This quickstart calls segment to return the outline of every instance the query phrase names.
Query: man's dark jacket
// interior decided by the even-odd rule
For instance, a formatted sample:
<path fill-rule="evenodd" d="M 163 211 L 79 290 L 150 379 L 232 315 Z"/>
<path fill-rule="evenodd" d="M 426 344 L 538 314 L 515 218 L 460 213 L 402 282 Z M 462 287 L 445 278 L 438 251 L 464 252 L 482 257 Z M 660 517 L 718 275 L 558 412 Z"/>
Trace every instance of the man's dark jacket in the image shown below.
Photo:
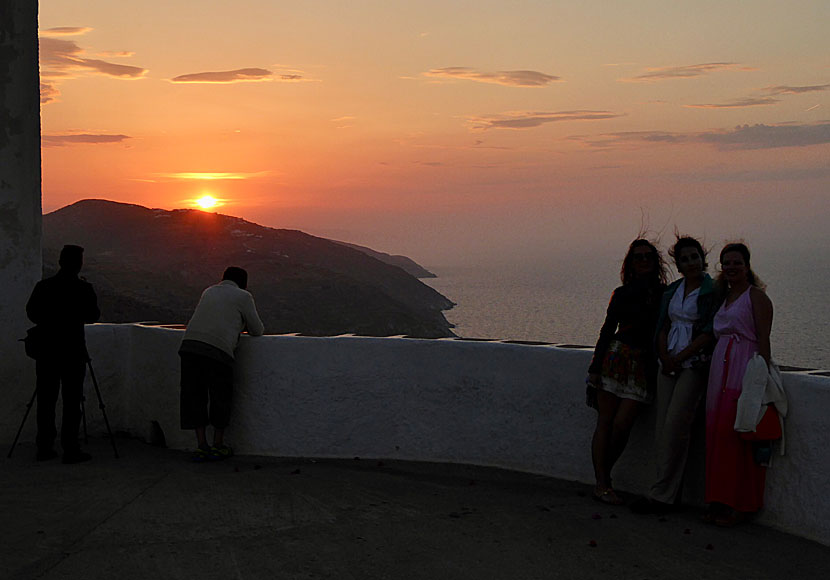
<path fill-rule="evenodd" d="M 96 322 L 100 316 L 96 295 L 91 284 L 81 279 L 75 274 L 61 269 L 57 274 L 37 283 L 27 304 L 26 309 L 29 319 L 41 328 L 43 339 L 43 358 L 66 360 L 87 360 L 88 356 L 85 343 L 84 324 Z"/>

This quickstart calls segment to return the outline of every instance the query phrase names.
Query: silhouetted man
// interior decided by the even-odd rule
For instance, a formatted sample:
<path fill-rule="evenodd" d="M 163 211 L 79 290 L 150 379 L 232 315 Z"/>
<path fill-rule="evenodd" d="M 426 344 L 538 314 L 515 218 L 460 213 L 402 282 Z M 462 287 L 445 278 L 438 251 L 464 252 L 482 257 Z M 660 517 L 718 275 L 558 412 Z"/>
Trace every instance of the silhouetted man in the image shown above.
<path fill-rule="evenodd" d="M 37 387 L 37 460 L 46 460 L 56 457 L 54 443 L 57 433 L 55 422 L 55 409 L 59 391 L 62 392 L 63 410 L 61 428 L 61 445 L 63 452 L 63 463 L 77 463 L 90 460 L 90 455 L 80 450 L 78 439 L 86 364 L 89 358 L 85 342 L 84 323 L 95 323 L 100 315 L 96 295 L 91 284 L 79 277 L 83 262 L 83 247 L 67 244 L 60 253 L 58 274 L 37 283 L 26 306 L 27 316 L 41 329 L 40 353 L 36 361 Z"/>
<path fill-rule="evenodd" d="M 241 332 L 246 329 L 251 336 L 261 336 L 265 329 L 257 312 L 252 295 L 247 290 L 247 273 L 243 268 L 227 267 L 221 282 L 205 290 L 188 325 L 179 352 L 181 359 L 181 384 L 180 407 L 181 429 L 195 429 L 198 447 L 193 458 L 195 462 L 227 458 L 233 454 L 231 448 L 224 444 L 224 431 L 229 422 L 232 396 L 234 353 Z M 208 446 L 205 427 L 209 424 L 214 426 L 213 446 Z"/>

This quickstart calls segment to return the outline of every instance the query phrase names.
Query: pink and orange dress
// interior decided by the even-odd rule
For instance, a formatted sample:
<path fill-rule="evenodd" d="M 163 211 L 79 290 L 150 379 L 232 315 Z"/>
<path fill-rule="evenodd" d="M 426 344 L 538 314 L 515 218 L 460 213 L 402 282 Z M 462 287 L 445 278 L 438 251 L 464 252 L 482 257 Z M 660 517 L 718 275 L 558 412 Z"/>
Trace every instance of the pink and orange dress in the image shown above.
<path fill-rule="evenodd" d="M 747 364 L 754 354 L 758 353 L 758 343 L 750 293 L 750 287 L 731 304 L 723 304 L 714 316 L 714 332 L 718 340 L 712 358 L 706 401 L 706 452 L 705 503 L 722 503 L 740 512 L 757 512 L 763 505 L 766 468 L 757 464 L 753 456 L 752 443 L 744 440 L 734 430 L 738 402 L 742 389 L 742 382 Z"/>

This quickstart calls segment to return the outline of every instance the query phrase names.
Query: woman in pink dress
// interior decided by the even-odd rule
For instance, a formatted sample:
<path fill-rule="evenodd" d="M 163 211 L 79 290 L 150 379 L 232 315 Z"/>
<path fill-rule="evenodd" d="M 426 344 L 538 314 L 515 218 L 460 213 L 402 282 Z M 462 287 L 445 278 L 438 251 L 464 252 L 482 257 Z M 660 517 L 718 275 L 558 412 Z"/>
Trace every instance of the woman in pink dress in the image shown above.
<path fill-rule="evenodd" d="M 706 402 L 706 456 L 705 501 L 710 505 L 704 520 L 723 526 L 732 526 L 749 518 L 762 507 L 766 470 L 754 460 L 752 443 L 741 438 L 734 430 L 738 399 L 742 390 L 742 380 L 748 362 L 756 352 L 770 365 L 770 334 L 774 308 L 750 266 L 750 252 L 743 243 L 730 243 L 720 253 L 721 272 L 719 283 L 725 299 L 714 318 L 714 332 L 718 340 L 712 359 Z"/>

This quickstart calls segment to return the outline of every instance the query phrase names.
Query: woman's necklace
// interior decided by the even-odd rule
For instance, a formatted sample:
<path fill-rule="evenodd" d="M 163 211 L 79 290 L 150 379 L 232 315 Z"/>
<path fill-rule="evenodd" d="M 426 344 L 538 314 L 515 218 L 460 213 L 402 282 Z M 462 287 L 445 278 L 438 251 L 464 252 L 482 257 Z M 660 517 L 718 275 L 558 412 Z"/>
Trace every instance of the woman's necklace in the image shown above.
<path fill-rule="evenodd" d="M 749 287 L 749 282 L 739 285 L 734 285 L 730 286 L 729 291 L 727 296 L 726 305 L 729 306 L 737 300 Z"/>

